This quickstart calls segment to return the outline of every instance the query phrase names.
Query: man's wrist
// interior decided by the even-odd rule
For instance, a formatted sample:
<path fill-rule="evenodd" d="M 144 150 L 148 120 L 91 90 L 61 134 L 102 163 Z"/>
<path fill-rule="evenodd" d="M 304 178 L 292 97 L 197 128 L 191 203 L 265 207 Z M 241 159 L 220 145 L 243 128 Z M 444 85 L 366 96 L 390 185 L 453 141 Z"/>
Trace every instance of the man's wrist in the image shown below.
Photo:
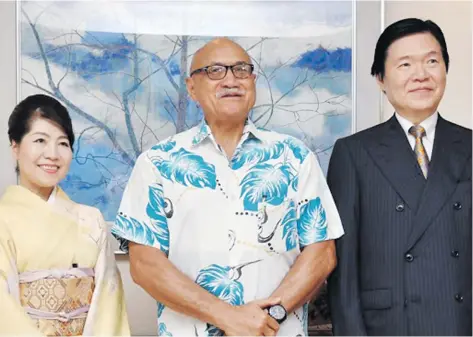
<path fill-rule="evenodd" d="M 208 322 L 211 323 L 217 327 L 223 330 L 227 324 L 228 319 L 231 319 L 232 313 L 234 309 L 235 308 L 231 305 L 221 300 L 219 300 L 212 306 L 211 311 L 211 321 Z"/>

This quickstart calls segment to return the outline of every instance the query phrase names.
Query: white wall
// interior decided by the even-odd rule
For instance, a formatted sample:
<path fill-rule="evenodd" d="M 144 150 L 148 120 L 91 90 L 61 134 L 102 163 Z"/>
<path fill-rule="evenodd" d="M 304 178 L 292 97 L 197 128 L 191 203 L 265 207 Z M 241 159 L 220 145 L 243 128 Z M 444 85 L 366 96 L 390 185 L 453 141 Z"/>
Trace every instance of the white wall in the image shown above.
<path fill-rule="evenodd" d="M 155 301 L 140 287 L 133 283 L 129 270 L 129 261 L 127 255 L 119 254 L 116 257 L 118 267 L 120 271 L 124 286 L 128 317 L 131 327 L 132 335 L 137 336 L 153 336 L 157 335 L 157 306 Z"/>
<path fill-rule="evenodd" d="M 471 1 L 385 1 L 385 22 L 386 26 L 398 20 L 409 17 L 417 17 L 421 19 L 430 19 L 439 25 L 445 36 L 450 58 L 450 66 L 447 78 L 447 84 L 444 97 L 439 107 L 439 112 L 447 119 L 455 123 L 471 128 L 472 124 L 472 7 Z M 393 113 L 393 108 L 385 98 L 383 119 L 388 119 Z"/>
<path fill-rule="evenodd" d="M 16 103 L 17 88 L 16 77 L 16 69 L 17 69 L 15 48 L 16 50 L 16 25 L 15 2 L 11 1 L 0 1 L 0 41 L 2 52 L 0 52 L 0 141 L 0 156 L 1 160 L 0 173 L 0 195 L 3 194 L 5 187 L 10 184 L 15 183 L 16 179 L 14 168 L 14 162 L 9 147 L 9 142 L 7 132 L 8 118 Z"/>
<path fill-rule="evenodd" d="M 382 28 L 382 24 L 381 1 L 356 1 L 356 35 L 355 48 L 356 68 L 353 73 L 355 77 L 356 90 L 355 97 L 355 127 L 354 131 L 359 131 L 367 128 L 379 123 L 382 119 L 382 95 L 378 88 L 375 80 L 371 77 L 370 72 L 376 43 Z"/>

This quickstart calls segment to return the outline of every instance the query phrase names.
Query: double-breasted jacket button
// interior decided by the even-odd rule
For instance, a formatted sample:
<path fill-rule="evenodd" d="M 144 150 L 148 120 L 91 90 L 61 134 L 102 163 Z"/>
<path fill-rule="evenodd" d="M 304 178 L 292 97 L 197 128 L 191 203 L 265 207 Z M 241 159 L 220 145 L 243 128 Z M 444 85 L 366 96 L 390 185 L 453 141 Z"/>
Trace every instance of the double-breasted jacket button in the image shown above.
<path fill-rule="evenodd" d="M 456 210 L 461 210 L 462 208 L 462 204 L 460 202 L 456 202 L 453 204 L 453 208 Z"/>
<path fill-rule="evenodd" d="M 402 203 L 398 203 L 396 206 L 396 211 L 400 212 L 404 211 L 405 207 L 406 206 Z"/>
<path fill-rule="evenodd" d="M 408 262 L 412 262 L 414 260 L 414 256 L 412 254 L 408 253 L 406 254 L 405 255 L 405 260 Z"/>

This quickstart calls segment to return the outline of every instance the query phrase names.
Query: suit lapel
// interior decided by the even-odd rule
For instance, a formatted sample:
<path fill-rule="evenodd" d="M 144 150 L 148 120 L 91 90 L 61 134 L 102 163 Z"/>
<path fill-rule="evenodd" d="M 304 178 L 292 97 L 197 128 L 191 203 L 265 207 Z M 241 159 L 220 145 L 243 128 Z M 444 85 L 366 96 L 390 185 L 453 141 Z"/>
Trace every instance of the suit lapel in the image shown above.
<path fill-rule="evenodd" d="M 421 237 L 445 203 L 454 191 L 461 174 L 466 161 L 470 155 L 467 150 L 469 148 L 464 144 L 460 134 L 456 131 L 454 127 L 439 116 L 436 128 L 434 144 L 427 182 L 420 202 L 418 210 L 414 218 L 412 231 L 407 242 L 407 249 L 410 249 Z"/>
<path fill-rule="evenodd" d="M 404 131 L 394 116 L 384 124 L 384 127 L 379 129 L 379 134 L 375 134 L 373 140 L 367 143 L 368 150 L 374 161 L 388 180 L 410 209 L 415 210 L 417 209 L 419 198 L 425 186 L 425 180 Z"/>

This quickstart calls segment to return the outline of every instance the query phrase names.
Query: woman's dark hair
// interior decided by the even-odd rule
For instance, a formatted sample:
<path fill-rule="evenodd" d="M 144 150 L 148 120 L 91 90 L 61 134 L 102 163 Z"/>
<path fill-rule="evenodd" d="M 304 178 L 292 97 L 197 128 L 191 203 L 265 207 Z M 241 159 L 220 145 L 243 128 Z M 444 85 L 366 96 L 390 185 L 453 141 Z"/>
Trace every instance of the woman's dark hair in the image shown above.
<path fill-rule="evenodd" d="M 385 74 L 385 64 L 388 49 L 392 43 L 401 38 L 418 33 L 430 33 L 438 42 L 441 48 L 442 56 L 445 62 L 447 73 L 449 66 L 449 56 L 445 39 L 442 31 L 437 24 L 430 20 L 425 21 L 417 18 L 408 18 L 395 22 L 387 27 L 380 36 L 377 42 L 375 50 L 374 59 L 371 69 L 371 75 L 383 79 Z"/>
<path fill-rule="evenodd" d="M 8 125 L 8 134 L 10 143 L 14 142 L 19 144 L 23 138 L 30 130 L 32 122 L 37 118 L 44 118 L 51 121 L 61 128 L 65 133 L 69 141 L 72 151 L 72 147 L 74 142 L 74 136 L 71 119 L 67 110 L 59 101 L 52 97 L 46 95 L 38 94 L 29 96 L 19 103 L 14 109 L 9 118 Z"/>

